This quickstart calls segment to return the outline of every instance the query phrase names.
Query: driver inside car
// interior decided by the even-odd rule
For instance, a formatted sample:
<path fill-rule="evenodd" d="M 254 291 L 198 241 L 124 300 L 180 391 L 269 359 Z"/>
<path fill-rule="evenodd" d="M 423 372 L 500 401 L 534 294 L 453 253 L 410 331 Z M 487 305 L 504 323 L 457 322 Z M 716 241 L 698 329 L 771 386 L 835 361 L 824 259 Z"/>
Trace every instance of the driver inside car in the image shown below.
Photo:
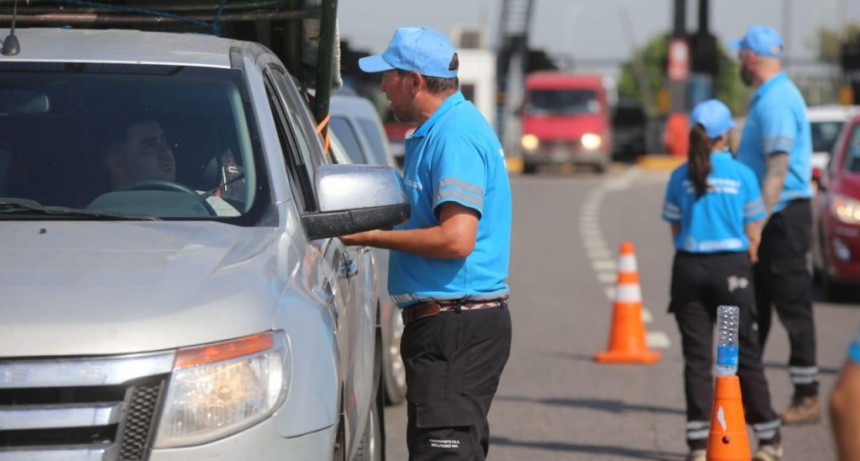
<path fill-rule="evenodd" d="M 112 190 L 128 189 L 136 185 L 149 181 L 170 183 L 178 188 L 184 187 L 176 182 L 177 166 L 173 151 L 166 134 L 160 123 L 151 117 L 145 115 L 134 119 L 129 119 L 107 130 L 104 147 L 105 161 Z M 217 216 L 238 216 L 239 212 L 231 205 L 220 197 L 214 194 L 216 189 L 212 191 L 194 191 L 203 197 Z M 144 186 L 138 189 L 149 189 Z"/>

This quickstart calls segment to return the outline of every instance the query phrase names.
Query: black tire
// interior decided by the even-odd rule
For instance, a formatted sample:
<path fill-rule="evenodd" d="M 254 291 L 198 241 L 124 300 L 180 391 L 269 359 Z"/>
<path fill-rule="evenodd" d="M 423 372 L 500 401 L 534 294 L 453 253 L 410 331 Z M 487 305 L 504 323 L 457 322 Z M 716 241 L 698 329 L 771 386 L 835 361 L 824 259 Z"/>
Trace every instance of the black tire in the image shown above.
<path fill-rule="evenodd" d="M 525 174 L 534 174 L 536 171 L 537 167 L 535 164 L 525 163 L 524 162 L 522 173 Z"/>
<path fill-rule="evenodd" d="M 820 275 L 821 277 L 821 284 L 823 295 L 825 300 L 831 302 L 842 302 L 848 300 L 852 292 L 852 286 L 845 283 L 840 282 L 836 280 L 825 271 L 822 271 Z"/>

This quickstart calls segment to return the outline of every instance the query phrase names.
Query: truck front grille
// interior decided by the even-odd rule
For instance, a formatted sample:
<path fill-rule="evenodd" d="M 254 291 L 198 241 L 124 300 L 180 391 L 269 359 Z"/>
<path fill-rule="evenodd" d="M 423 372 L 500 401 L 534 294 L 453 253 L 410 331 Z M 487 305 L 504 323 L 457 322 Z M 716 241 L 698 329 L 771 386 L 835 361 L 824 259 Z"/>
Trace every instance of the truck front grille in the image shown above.
<path fill-rule="evenodd" d="M 0 461 L 40 460 L 99 461 L 143 461 L 147 459 L 155 427 L 155 416 L 172 368 L 173 353 L 163 353 L 116 357 L 36 360 L 30 359 L 0 361 Z"/>

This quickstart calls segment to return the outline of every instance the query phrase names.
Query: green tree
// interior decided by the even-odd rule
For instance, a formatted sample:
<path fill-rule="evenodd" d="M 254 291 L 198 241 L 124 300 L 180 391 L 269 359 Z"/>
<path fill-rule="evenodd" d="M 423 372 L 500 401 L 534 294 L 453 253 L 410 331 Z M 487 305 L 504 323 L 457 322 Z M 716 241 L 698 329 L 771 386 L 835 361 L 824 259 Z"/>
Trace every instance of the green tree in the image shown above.
<path fill-rule="evenodd" d="M 659 34 L 650 39 L 643 48 L 639 49 L 631 60 L 623 64 L 618 86 L 620 98 L 636 99 L 652 110 L 652 115 L 660 115 L 659 95 L 664 93 L 664 88 L 668 88 L 669 79 L 666 75 L 666 57 L 669 34 Z M 750 91 L 743 86 L 738 75 L 738 66 L 736 60 L 722 44 L 718 44 L 718 74 L 714 83 L 715 98 L 722 100 L 732 109 L 733 113 L 739 115 L 745 112 Z M 648 91 L 643 92 L 639 83 L 641 79 L 648 87 Z M 654 100 L 645 102 L 643 94 L 650 94 Z M 645 78 L 637 78 L 636 71 L 638 67 Z"/>
<path fill-rule="evenodd" d="M 854 42 L 860 42 L 860 24 L 854 22 L 844 25 L 842 32 L 835 30 L 822 27 L 817 30 L 817 44 L 819 59 L 824 62 L 835 64 L 839 63 L 841 51 L 840 48 L 843 43 Z"/>

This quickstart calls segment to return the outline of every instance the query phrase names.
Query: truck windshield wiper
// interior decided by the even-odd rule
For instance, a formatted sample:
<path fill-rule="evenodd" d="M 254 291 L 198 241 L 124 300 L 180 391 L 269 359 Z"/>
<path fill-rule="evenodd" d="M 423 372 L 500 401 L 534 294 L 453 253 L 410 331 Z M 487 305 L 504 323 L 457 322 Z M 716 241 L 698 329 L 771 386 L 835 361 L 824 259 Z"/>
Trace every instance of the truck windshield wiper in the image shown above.
<path fill-rule="evenodd" d="M 27 219 L 31 219 L 37 217 L 46 217 L 60 219 L 82 219 L 115 220 L 156 221 L 161 219 L 155 216 L 114 213 L 81 209 L 62 207 L 49 207 L 25 204 L 15 201 L 7 201 L 0 201 L 0 219 L 4 219 L 8 216 L 13 215 Z"/>

